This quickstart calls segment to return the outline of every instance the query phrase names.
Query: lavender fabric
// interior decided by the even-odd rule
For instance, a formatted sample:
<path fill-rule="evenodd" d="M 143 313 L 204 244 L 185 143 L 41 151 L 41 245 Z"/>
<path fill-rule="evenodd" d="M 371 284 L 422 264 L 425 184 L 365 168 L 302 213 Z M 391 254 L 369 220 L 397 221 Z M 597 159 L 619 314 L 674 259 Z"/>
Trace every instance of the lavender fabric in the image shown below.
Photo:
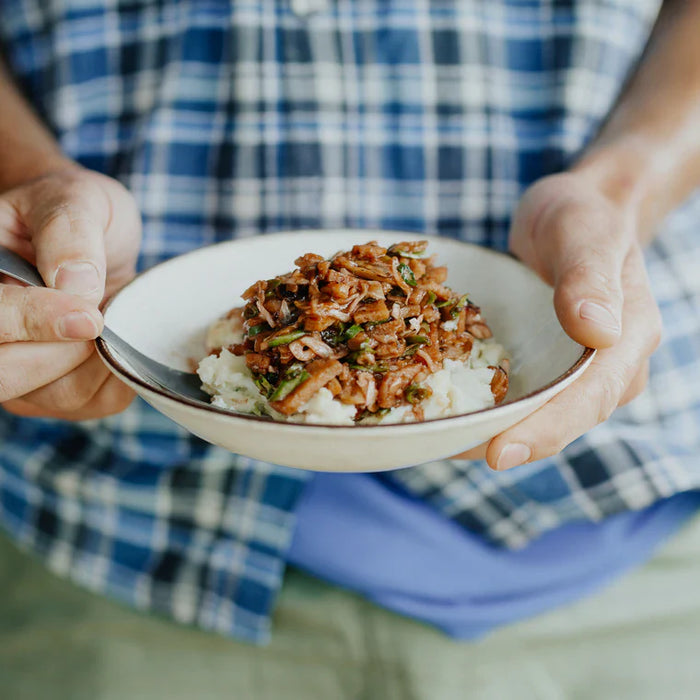
<path fill-rule="evenodd" d="M 496 548 L 419 501 L 366 474 L 323 474 L 316 475 L 306 488 L 297 510 L 298 522 L 289 554 L 289 562 L 319 577 L 357 592 L 383 606 L 434 625 L 455 638 L 468 639 L 480 637 L 494 628 L 540 613 L 588 594 L 651 556 L 656 547 L 684 523 L 700 506 L 700 491 L 679 494 L 639 511 L 620 513 L 599 523 L 583 522 L 569 523 L 547 533 L 517 551 Z"/>

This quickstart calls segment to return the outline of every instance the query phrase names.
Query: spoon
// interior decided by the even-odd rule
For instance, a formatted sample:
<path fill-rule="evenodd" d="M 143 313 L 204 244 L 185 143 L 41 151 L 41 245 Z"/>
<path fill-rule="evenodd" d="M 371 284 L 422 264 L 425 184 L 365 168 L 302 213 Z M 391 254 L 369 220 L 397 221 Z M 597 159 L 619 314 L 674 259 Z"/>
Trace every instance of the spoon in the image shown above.
<path fill-rule="evenodd" d="M 115 351 L 145 378 L 160 389 L 177 398 L 183 398 L 210 406 L 210 398 L 201 388 L 201 382 L 197 374 L 180 371 L 164 365 L 142 354 L 105 325 L 99 337 L 111 348 Z M 19 255 L 0 245 L 0 272 L 31 286 L 40 287 L 46 286 L 36 268 Z"/>

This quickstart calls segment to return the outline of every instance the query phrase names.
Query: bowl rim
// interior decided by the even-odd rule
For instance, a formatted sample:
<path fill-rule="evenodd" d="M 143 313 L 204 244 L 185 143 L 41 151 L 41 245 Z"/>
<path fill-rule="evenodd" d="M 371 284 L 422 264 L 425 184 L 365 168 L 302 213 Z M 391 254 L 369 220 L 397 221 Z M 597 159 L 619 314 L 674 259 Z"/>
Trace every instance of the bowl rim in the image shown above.
<path fill-rule="evenodd" d="M 101 336 L 95 342 L 97 350 L 103 361 L 117 374 L 125 377 L 134 384 L 161 397 L 192 408 L 236 419 L 304 429 L 326 428 L 336 430 L 380 429 L 408 429 L 427 424 L 436 424 L 447 421 L 502 411 L 507 407 L 517 405 L 539 396 L 584 370 L 597 352 L 594 348 L 583 346 L 581 354 L 573 364 L 550 382 L 516 399 L 470 412 L 418 421 L 401 423 L 346 425 L 315 423 L 299 423 L 292 421 L 280 421 L 270 417 L 242 413 L 212 405 L 206 405 L 178 395 L 145 380 L 121 363 L 117 354 L 113 353 Z M 400 235 L 411 238 L 437 239 L 477 249 L 482 253 L 504 258 L 521 267 L 529 274 L 542 281 L 536 273 L 522 263 L 512 254 L 458 239 L 411 231 L 351 228 L 319 228 L 282 230 L 257 236 L 222 241 L 202 246 L 164 260 L 139 273 L 105 302 L 102 307 L 103 315 L 121 293 L 142 277 L 156 269 L 204 250 L 222 246 L 284 236 L 288 240 L 290 234 L 355 233 Z"/>

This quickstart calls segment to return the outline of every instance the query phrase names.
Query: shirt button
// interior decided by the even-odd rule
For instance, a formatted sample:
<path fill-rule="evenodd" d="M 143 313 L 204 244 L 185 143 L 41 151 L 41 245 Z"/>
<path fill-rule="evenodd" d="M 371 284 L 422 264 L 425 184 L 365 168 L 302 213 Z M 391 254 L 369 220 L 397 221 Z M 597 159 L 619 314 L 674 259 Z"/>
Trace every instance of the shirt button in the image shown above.
<path fill-rule="evenodd" d="M 327 9 L 327 0 L 290 0 L 291 8 L 295 15 L 302 17 L 306 17 L 312 14 L 323 11 Z"/>

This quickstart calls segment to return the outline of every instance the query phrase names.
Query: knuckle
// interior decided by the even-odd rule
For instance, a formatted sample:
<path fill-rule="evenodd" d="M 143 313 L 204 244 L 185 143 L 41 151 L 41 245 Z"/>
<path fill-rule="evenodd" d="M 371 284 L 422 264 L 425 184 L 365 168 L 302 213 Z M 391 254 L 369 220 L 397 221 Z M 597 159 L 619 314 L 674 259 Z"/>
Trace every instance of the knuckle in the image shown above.
<path fill-rule="evenodd" d="M 27 290 L 22 287 L 11 285 L 2 285 L 0 289 L 0 307 L 2 311 L 0 315 L 0 343 L 8 343 L 24 339 L 27 335 L 26 329 L 27 321 L 26 317 L 27 297 Z"/>
<path fill-rule="evenodd" d="M 579 290 L 583 287 L 597 291 L 605 295 L 618 292 L 619 282 L 615 275 L 609 270 L 609 259 L 602 252 L 591 250 L 586 261 L 577 262 L 567 268 L 559 282 L 561 286 Z"/>
<path fill-rule="evenodd" d="M 56 409 L 68 413 L 77 411 L 83 408 L 91 400 L 93 393 L 92 388 L 86 383 L 76 381 L 68 375 L 57 382 L 56 389 L 54 396 L 54 402 Z"/>
<path fill-rule="evenodd" d="M 18 391 L 18 388 L 14 379 L 15 373 L 6 371 L 8 370 L 4 366 L 0 372 L 0 403 L 16 398 L 22 393 Z"/>
<path fill-rule="evenodd" d="M 109 415 L 119 413 L 126 409 L 132 402 L 135 395 L 131 389 L 117 380 L 110 379 L 105 387 L 103 399 L 103 410 Z"/>
<path fill-rule="evenodd" d="M 0 315 L 0 344 L 28 340 L 38 340 L 48 335 L 42 305 L 39 301 L 36 291 L 25 287 L 15 286 L 0 286 L 0 307 L 2 311 Z"/>
<path fill-rule="evenodd" d="M 622 372 L 618 370 L 611 370 L 605 380 L 600 383 L 598 388 L 597 405 L 598 409 L 596 419 L 598 424 L 604 422 L 613 414 L 626 390 L 626 382 Z"/>
<path fill-rule="evenodd" d="M 576 196 L 568 196 L 561 204 L 556 213 L 556 219 L 553 223 L 557 230 L 564 235 L 575 235 L 580 238 L 586 238 L 599 241 L 603 232 L 607 241 L 618 237 L 622 229 L 619 219 L 614 210 L 604 199 Z"/>

